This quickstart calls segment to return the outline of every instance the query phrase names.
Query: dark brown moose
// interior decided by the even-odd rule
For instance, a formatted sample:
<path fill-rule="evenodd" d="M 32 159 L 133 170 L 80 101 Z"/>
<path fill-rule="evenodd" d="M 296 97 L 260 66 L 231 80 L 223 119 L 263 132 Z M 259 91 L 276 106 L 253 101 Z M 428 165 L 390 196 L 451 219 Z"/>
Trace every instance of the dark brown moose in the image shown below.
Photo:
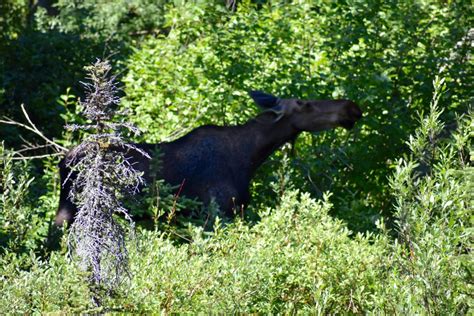
<path fill-rule="evenodd" d="M 158 177 L 173 185 L 182 185 L 181 194 L 190 197 L 196 197 L 207 206 L 214 199 L 223 215 L 229 218 L 234 216 L 235 207 L 243 207 L 249 203 L 249 184 L 257 168 L 276 150 L 285 143 L 293 140 L 303 131 L 315 132 L 340 127 L 351 129 L 362 116 L 362 110 L 351 100 L 317 100 L 283 99 L 258 91 L 253 91 L 249 94 L 257 104 L 265 110 L 261 114 L 242 125 L 234 126 L 220 126 L 208 125 L 199 127 L 183 137 L 172 142 L 153 144 L 137 144 L 137 147 L 151 153 L 157 149 L 161 154 L 160 172 Z M 56 224 L 61 225 L 63 221 L 72 222 L 77 208 L 70 200 L 69 193 L 73 176 L 68 178 L 69 170 L 66 162 L 75 155 L 73 148 L 60 163 L 60 171 L 62 186 L 59 207 L 56 216 Z M 137 152 L 126 153 L 144 173 L 149 179 L 150 161 Z"/>

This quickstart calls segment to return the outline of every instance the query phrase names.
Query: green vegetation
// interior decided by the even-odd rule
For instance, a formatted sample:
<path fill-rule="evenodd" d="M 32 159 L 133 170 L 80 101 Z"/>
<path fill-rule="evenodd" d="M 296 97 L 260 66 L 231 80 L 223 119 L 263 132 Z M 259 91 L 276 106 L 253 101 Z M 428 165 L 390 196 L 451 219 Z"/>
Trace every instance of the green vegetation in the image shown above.
<path fill-rule="evenodd" d="M 52 221 L 58 204 L 57 156 L 31 162 L 15 161 L 22 139 L 39 144 L 37 137 L 12 125 L 0 125 L 0 294 L 0 313 L 80 312 L 212 312 L 299 313 L 466 314 L 472 311 L 472 222 L 474 170 L 472 145 L 473 127 L 473 6 L 467 1 L 293 1 L 241 1 L 235 12 L 227 10 L 223 1 L 118 1 L 96 0 L 74 1 L 43 1 L 40 6 L 29 6 L 35 1 L 9 0 L 0 2 L 0 114 L 22 121 L 20 104 L 24 103 L 39 130 L 65 147 L 72 147 L 84 134 L 64 131 L 63 124 L 88 123 L 79 117 L 80 80 L 84 80 L 84 68 L 98 57 L 109 56 L 123 83 L 122 110 L 129 110 L 127 119 L 141 128 L 143 134 L 134 140 L 153 142 L 175 139 L 201 124 L 240 124 L 258 112 L 246 94 L 249 89 L 259 89 L 287 97 L 353 99 L 366 113 L 353 131 L 336 130 L 315 135 L 303 134 L 295 144 L 287 145 L 264 164 L 252 184 L 252 202 L 244 217 L 225 225 L 217 222 L 212 232 L 204 231 L 199 223 L 190 223 L 168 217 L 171 210 L 179 212 L 180 204 L 192 201 L 176 201 L 169 187 L 150 186 L 149 191 L 161 193 L 161 204 L 154 196 L 131 208 L 133 214 L 151 213 L 155 220 L 152 229 L 137 228 L 136 242 L 127 244 L 132 278 L 104 300 L 99 308 L 94 306 L 86 283 L 87 275 L 68 261 L 65 237 L 54 252 L 49 245 Z M 36 153 L 45 154 L 47 149 L 40 147 Z"/>

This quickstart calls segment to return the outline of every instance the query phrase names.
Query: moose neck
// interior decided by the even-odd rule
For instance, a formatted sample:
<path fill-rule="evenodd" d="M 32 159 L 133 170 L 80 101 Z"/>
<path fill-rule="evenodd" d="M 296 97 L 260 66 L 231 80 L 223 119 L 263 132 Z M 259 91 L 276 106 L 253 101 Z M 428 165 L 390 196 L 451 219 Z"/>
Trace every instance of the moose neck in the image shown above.
<path fill-rule="evenodd" d="M 264 113 L 253 119 L 242 126 L 245 134 L 250 145 L 247 154 L 251 174 L 275 151 L 284 144 L 293 140 L 298 136 L 301 131 L 293 127 L 288 117 L 283 117 L 277 120 L 277 116 L 272 113 Z"/>

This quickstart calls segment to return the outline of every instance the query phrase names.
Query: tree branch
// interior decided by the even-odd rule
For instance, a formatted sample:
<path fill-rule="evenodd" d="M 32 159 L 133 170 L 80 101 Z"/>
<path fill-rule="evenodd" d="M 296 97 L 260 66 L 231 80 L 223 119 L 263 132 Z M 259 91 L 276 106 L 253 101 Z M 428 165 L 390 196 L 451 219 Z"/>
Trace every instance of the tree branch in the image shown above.
<path fill-rule="evenodd" d="M 24 124 L 13 120 L 7 117 L 4 117 L 4 120 L 0 120 L 0 123 L 19 126 L 32 132 L 39 136 L 51 146 L 53 147 L 58 154 L 60 154 L 64 153 L 68 151 L 68 149 L 58 144 L 45 136 L 36 126 L 32 121 L 29 116 L 25 109 L 24 104 L 21 104 L 21 108 L 24 115 L 27 120 L 29 125 Z"/>

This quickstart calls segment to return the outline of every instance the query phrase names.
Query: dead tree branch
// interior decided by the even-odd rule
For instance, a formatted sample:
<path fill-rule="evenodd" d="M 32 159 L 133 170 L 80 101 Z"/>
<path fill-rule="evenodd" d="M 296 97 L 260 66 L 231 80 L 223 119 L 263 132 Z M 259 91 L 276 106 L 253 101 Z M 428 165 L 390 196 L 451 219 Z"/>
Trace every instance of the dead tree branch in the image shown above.
<path fill-rule="evenodd" d="M 68 150 L 68 149 L 55 142 L 44 135 L 36 126 L 30 118 L 23 104 L 21 104 L 21 108 L 24 115 L 28 123 L 28 124 L 21 123 L 7 117 L 3 117 L 3 119 L 0 119 L 0 123 L 17 126 L 21 127 L 29 131 L 34 133 L 47 143 L 43 145 L 34 145 L 24 140 L 27 145 L 22 149 L 14 152 L 14 160 L 23 160 L 43 158 L 51 156 L 55 156 L 65 154 Z M 49 154 L 30 156 L 23 156 L 22 152 L 40 149 L 42 148 L 52 148 L 56 153 Z"/>

